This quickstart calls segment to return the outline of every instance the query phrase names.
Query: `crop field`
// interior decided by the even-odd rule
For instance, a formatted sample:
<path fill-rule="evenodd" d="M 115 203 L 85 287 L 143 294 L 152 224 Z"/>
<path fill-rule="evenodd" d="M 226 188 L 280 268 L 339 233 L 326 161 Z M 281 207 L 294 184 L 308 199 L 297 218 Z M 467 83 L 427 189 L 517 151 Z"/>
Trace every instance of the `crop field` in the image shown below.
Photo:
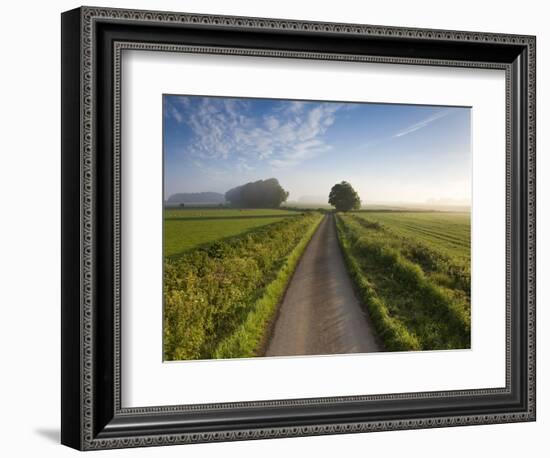
<path fill-rule="evenodd" d="M 266 337 L 265 333 L 300 257 L 321 220 L 320 213 L 268 210 L 169 210 L 165 220 L 164 300 L 164 360 L 225 358 L 256 356 Z"/>
<path fill-rule="evenodd" d="M 296 214 L 296 212 L 292 210 L 276 209 L 255 209 L 221 208 L 169 208 L 164 210 L 164 217 L 167 219 L 205 218 L 220 217 L 262 217 L 275 215 L 280 216 L 291 216 Z"/>
<path fill-rule="evenodd" d="M 337 221 L 338 234 L 350 274 L 387 350 L 426 350 L 470 348 L 470 214 L 427 212 L 391 212 L 359 212 L 338 216 Z"/>
<path fill-rule="evenodd" d="M 215 208 L 202 209 L 192 208 L 166 209 L 164 213 L 164 256 L 172 257 L 177 256 L 197 247 L 219 240 L 239 235 L 257 228 L 281 221 L 286 218 L 300 216 L 300 212 L 276 209 L 237 209 Z"/>
<path fill-rule="evenodd" d="M 470 257 L 470 214 L 453 212 L 397 212 L 393 211 L 371 212 L 355 212 L 359 217 L 385 225 L 395 233 L 421 242 L 452 257 L 457 257 L 469 261 Z"/>

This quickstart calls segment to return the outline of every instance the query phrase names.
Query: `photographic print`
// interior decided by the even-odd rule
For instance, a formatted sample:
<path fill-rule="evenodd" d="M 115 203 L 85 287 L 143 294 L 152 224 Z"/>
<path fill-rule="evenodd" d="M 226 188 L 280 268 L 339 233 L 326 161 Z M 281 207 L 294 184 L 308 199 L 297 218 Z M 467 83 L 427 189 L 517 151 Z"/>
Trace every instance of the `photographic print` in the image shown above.
<path fill-rule="evenodd" d="M 163 360 L 171 361 L 409 351 L 470 349 L 471 317 L 470 284 L 471 182 L 471 107 L 252 98 L 165 94 L 163 98 Z"/>
<path fill-rule="evenodd" d="M 82 7 L 63 12 L 61 19 L 61 242 L 61 443 L 78 450 L 111 449 L 536 421 L 536 36 L 524 35 L 175 12 Z"/>

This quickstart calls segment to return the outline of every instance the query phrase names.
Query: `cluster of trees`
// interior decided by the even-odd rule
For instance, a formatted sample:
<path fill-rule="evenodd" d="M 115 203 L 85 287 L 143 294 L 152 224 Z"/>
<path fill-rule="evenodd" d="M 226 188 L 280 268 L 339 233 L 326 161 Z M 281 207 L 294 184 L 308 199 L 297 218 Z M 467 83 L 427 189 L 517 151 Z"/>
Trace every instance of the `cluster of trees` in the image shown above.
<path fill-rule="evenodd" d="M 196 203 L 216 203 L 220 205 L 225 201 L 233 207 L 242 208 L 277 208 L 288 199 L 289 192 L 283 189 L 276 178 L 271 178 L 264 180 L 260 180 L 235 187 L 227 191 L 224 196 L 222 194 L 209 192 L 201 193 L 187 193 L 175 194 L 168 199 L 168 202 L 174 203 L 178 203 L 182 206 L 189 202 Z M 349 182 L 343 181 L 334 185 L 330 192 L 328 202 L 338 211 L 348 212 L 347 211 L 359 209 L 361 205 L 361 201 L 358 195 Z"/>
<path fill-rule="evenodd" d="M 240 186 L 231 189 L 225 193 L 225 198 L 233 207 L 244 208 L 277 208 L 287 200 L 289 193 L 282 188 L 277 179 L 271 178 L 264 180 L 259 180 L 254 182 L 250 182 Z"/>

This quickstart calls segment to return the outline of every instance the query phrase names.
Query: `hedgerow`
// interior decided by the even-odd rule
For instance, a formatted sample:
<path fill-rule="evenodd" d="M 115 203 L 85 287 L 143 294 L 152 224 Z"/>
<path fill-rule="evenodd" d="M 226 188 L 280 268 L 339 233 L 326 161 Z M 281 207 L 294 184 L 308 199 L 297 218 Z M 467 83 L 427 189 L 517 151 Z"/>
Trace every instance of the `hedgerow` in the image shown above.
<path fill-rule="evenodd" d="M 396 235 L 383 225 L 352 216 L 338 216 L 337 225 L 339 238 L 351 276 L 387 350 L 424 350 L 470 348 L 470 312 L 469 273 L 446 257 L 414 240 Z"/>
<path fill-rule="evenodd" d="M 318 213 L 308 212 L 301 216 L 284 220 L 227 240 L 215 242 L 203 247 L 190 251 L 175 259 L 164 258 L 164 360 L 206 359 L 224 357 L 241 357 L 254 356 L 258 350 L 266 329 L 299 258 L 321 217 Z M 237 334 L 243 345 L 235 344 Z"/>

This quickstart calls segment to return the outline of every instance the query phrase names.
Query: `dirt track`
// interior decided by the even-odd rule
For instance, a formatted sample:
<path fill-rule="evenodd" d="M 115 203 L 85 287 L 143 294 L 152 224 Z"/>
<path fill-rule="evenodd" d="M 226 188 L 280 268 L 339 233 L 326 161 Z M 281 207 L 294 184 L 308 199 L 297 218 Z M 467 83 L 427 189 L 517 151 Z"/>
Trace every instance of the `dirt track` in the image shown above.
<path fill-rule="evenodd" d="M 369 319 L 363 311 L 353 289 L 338 242 L 333 215 L 326 215 L 309 244 L 291 280 L 280 308 L 266 352 L 266 356 L 313 355 L 375 352 L 382 350 Z"/>

